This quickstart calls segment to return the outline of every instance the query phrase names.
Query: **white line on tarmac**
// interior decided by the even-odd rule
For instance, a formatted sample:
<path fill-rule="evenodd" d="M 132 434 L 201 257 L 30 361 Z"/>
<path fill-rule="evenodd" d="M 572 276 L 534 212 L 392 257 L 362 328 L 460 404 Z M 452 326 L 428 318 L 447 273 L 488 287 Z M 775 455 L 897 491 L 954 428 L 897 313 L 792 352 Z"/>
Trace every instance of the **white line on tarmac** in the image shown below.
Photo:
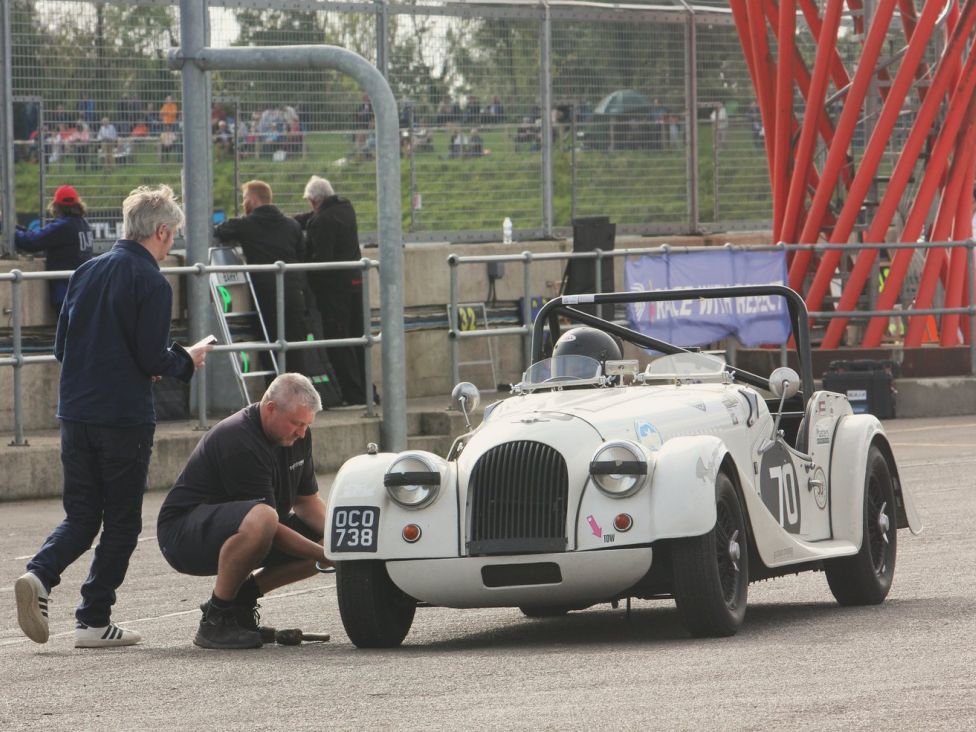
<path fill-rule="evenodd" d="M 14 561 L 26 560 L 31 559 L 35 556 L 33 553 L 32 555 L 28 555 L 16 557 L 13 558 Z M 151 536 L 141 537 L 137 539 L 137 542 L 141 542 L 150 540 L 154 540 L 156 537 L 155 535 Z"/>
<path fill-rule="evenodd" d="M 198 607 L 193 609 L 128 620 L 120 621 L 116 624 L 123 626 L 171 618 L 199 612 Z M 335 584 L 330 585 L 321 585 L 317 587 L 273 594 L 262 597 L 262 601 L 266 601 L 314 593 L 335 588 Z M 25 637 L 0 642 L 0 647 L 21 644 L 31 640 Z M 50 639 L 66 637 L 74 634 L 74 629 L 68 631 L 51 635 Z"/>

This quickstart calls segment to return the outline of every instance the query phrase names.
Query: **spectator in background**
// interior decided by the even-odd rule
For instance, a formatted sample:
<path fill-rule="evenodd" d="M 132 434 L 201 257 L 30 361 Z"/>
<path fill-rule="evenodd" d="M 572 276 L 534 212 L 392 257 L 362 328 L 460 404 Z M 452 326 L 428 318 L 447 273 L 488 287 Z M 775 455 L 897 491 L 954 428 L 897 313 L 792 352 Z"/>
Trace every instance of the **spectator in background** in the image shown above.
<path fill-rule="evenodd" d="M 157 111 L 152 104 L 147 103 L 143 114 L 143 119 L 148 128 L 148 134 L 151 136 L 158 136 L 161 130 L 159 116 Z"/>
<path fill-rule="evenodd" d="M 463 116 L 463 120 L 465 124 L 481 124 L 481 106 L 479 97 L 473 94 L 468 96 L 466 105 Z"/>
<path fill-rule="evenodd" d="M 502 122 L 505 114 L 504 108 L 498 95 L 495 95 L 490 104 L 486 109 L 485 116 L 486 123 L 498 123 Z"/>
<path fill-rule="evenodd" d="M 272 188 L 262 180 L 251 180 L 242 185 L 244 216 L 229 219 L 215 228 L 215 237 L 225 245 L 240 244 L 248 264 L 272 264 L 279 260 L 289 264 L 301 261 L 304 250 L 302 229 L 296 221 L 284 215 L 272 202 Z M 304 272 L 290 272 L 285 277 L 285 339 L 289 341 L 302 341 L 306 338 L 304 289 L 306 280 Z M 260 310 L 270 341 L 279 339 L 275 274 L 270 273 L 252 273 L 252 281 Z M 288 353 L 287 364 L 289 370 L 301 372 L 303 364 L 303 351 L 295 350 Z M 266 370 L 273 370 L 270 352 L 263 352 L 262 359 Z"/>
<path fill-rule="evenodd" d="M 104 161 L 104 165 L 108 168 L 113 167 L 115 160 L 115 152 L 118 139 L 118 134 L 116 129 L 108 117 L 103 117 L 96 138 L 101 144 L 101 150 Z"/>
<path fill-rule="evenodd" d="M 78 119 L 69 137 L 69 144 L 75 160 L 75 169 L 90 169 L 92 160 L 91 147 L 91 135 L 89 125 L 82 119 Z"/>
<path fill-rule="evenodd" d="M 51 116 L 51 121 L 56 125 L 62 124 L 67 125 L 70 120 L 70 115 L 65 109 L 63 104 L 58 104 Z"/>
<path fill-rule="evenodd" d="M 88 123 L 94 123 L 96 119 L 95 110 L 95 104 L 90 94 L 84 94 L 79 99 L 77 105 L 77 110 L 79 118 L 83 119 Z"/>
<path fill-rule="evenodd" d="M 290 153 L 301 154 L 304 148 L 303 131 L 300 118 L 296 109 L 292 106 L 287 105 L 282 108 L 281 115 L 284 127 L 285 149 Z"/>
<path fill-rule="evenodd" d="M 460 128 L 453 127 L 450 133 L 450 140 L 448 148 L 448 158 L 450 159 L 462 157 L 465 153 L 467 142 L 467 137 Z"/>
<path fill-rule="evenodd" d="M 438 126 L 442 126 L 450 123 L 452 119 L 451 114 L 452 110 L 449 98 L 445 96 L 438 105 L 435 117 L 435 124 Z"/>
<path fill-rule="evenodd" d="M 167 162 L 176 154 L 177 144 L 176 134 L 172 129 L 164 128 L 160 133 L 159 138 L 160 162 Z"/>
<path fill-rule="evenodd" d="M 128 93 L 124 93 L 117 103 L 114 118 L 118 121 L 117 130 L 121 136 L 126 137 L 130 135 L 132 125 L 130 121 L 130 97 Z"/>
<path fill-rule="evenodd" d="M 75 270 L 78 266 L 92 258 L 93 244 L 91 229 L 85 218 L 86 206 L 73 186 L 63 185 L 56 189 L 47 211 L 54 220 L 35 232 L 18 228 L 15 234 L 16 247 L 25 252 L 46 254 L 46 271 Z M 68 287 L 68 280 L 51 280 L 48 284 L 51 305 L 56 312 L 60 312 Z"/>
<path fill-rule="evenodd" d="M 763 125 L 760 110 L 755 100 L 750 103 L 749 111 L 749 115 L 751 126 L 754 146 L 758 150 L 762 150 L 765 146 Z"/>
<path fill-rule="evenodd" d="M 92 648 L 135 645 L 141 641 L 140 633 L 119 627 L 111 621 L 111 612 L 142 528 L 142 511 L 155 428 L 152 382 L 165 374 L 188 382 L 213 346 L 201 343 L 186 348 L 169 342 L 172 296 L 170 285 L 160 272 L 158 263 L 168 255 L 185 217 L 168 186 L 153 189 L 142 187 L 132 192 L 122 204 L 124 237 L 107 253 L 82 264 L 71 277 L 57 326 L 54 353 L 61 366 L 57 417 L 61 420 L 64 520 L 51 533 L 14 586 L 19 626 L 32 641 L 43 644 L 49 639 L 48 604 L 50 591 L 60 583 L 64 571 L 98 540 L 75 614 L 74 647 Z"/>
<path fill-rule="evenodd" d="M 171 95 L 167 95 L 159 111 L 159 119 L 164 131 L 166 130 L 175 131 L 178 115 L 178 108 Z"/>
<path fill-rule="evenodd" d="M 711 120 L 715 125 L 717 142 L 720 147 L 725 145 L 729 126 L 728 113 L 723 102 L 719 101 L 716 108 L 711 115 Z"/>
<path fill-rule="evenodd" d="M 464 154 L 469 157 L 479 157 L 488 153 L 484 148 L 483 141 L 477 128 L 473 128 L 468 138 Z"/>
<path fill-rule="evenodd" d="M 369 129 L 373 117 L 373 113 L 370 100 L 368 94 L 363 94 L 360 104 L 355 112 L 354 125 L 355 129 Z"/>
<path fill-rule="evenodd" d="M 233 154 L 233 137 L 229 129 L 225 120 L 219 120 L 216 126 L 216 130 L 214 134 L 214 144 L 217 154 L 218 159 L 222 159 Z"/>
<path fill-rule="evenodd" d="M 337 196 L 329 180 L 313 175 L 305 186 L 304 197 L 312 210 L 295 217 L 307 234 L 307 262 L 320 262 L 359 261 L 362 257 L 358 234 L 357 216 L 350 200 Z M 308 280 L 315 297 L 322 318 L 324 338 L 329 339 L 360 337 L 365 333 L 362 305 L 362 271 L 353 269 L 345 270 L 309 272 Z M 343 401 L 348 404 L 365 404 L 367 396 L 364 377 L 365 357 L 363 345 L 330 349 L 330 356 L 342 393 Z"/>

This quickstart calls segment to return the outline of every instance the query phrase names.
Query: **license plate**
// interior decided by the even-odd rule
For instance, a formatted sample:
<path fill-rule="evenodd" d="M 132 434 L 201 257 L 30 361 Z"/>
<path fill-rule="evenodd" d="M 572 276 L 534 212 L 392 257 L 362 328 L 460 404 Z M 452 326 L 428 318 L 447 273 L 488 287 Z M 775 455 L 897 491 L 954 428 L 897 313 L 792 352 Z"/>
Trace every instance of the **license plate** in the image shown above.
<path fill-rule="evenodd" d="M 380 508 L 368 506 L 348 506 L 334 509 L 332 522 L 331 537 L 331 552 L 375 552 L 377 548 L 377 536 Z"/>

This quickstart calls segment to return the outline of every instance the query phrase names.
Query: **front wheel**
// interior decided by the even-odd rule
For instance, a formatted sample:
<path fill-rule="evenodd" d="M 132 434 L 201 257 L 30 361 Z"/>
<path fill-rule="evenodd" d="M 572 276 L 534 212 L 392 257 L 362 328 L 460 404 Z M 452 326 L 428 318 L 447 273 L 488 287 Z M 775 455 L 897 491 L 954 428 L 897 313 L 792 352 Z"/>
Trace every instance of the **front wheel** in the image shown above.
<path fill-rule="evenodd" d="M 336 581 L 339 612 L 346 632 L 353 644 L 360 648 L 387 648 L 399 646 L 410 630 L 416 609 L 416 601 L 404 594 L 389 578 L 384 562 L 376 560 L 336 562 Z"/>
<path fill-rule="evenodd" d="M 718 637 L 734 635 L 743 621 L 747 605 L 749 552 L 745 518 L 735 489 L 728 475 L 720 472 L 716 481 L 716 523 L 712 530 L 701 536 L 676 540 L 672 547 L 674 597 L 683 622 L 695 637 Z"/>
<path fill-rule="evenodd" d="M 839 604 L 847 606 L 878 604 L 884 600 L 890 589 L 895 567 L 897 536 L 896 514 L 893 481 L 888 463 L 881 451 L 873 445 L 869 450 L 865 481 L 861 547 L 856 555 L 825 562 L 825 574 L 832 593 Z"/>

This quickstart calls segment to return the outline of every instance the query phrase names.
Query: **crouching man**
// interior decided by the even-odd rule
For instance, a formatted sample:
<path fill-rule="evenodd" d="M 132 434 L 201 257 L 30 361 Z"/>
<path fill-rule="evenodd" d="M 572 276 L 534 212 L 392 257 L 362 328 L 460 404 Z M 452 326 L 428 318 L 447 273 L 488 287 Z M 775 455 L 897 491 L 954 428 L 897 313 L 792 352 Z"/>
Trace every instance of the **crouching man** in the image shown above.
<path fill-rule="evenodd" d="M 168 563 L 180 573 L 201 576 L 217 575 L 212 597 L 200 607 L 204 613 L 193 643 L 203 648 L 224 649 L 256 648 L 262 646 L 257 601 L 266 592 L 317 574 L 316 562 L 326 565 L 322 543 L 325 509 L 315 478 L 309 428 L 321 406 L 319 395 L 307 377 L 289 372 L 275 378 L 258 404 L 252 404 L 218 423 L 201 439 L 160 509 L 157 532 L 160 548 Z"/>

